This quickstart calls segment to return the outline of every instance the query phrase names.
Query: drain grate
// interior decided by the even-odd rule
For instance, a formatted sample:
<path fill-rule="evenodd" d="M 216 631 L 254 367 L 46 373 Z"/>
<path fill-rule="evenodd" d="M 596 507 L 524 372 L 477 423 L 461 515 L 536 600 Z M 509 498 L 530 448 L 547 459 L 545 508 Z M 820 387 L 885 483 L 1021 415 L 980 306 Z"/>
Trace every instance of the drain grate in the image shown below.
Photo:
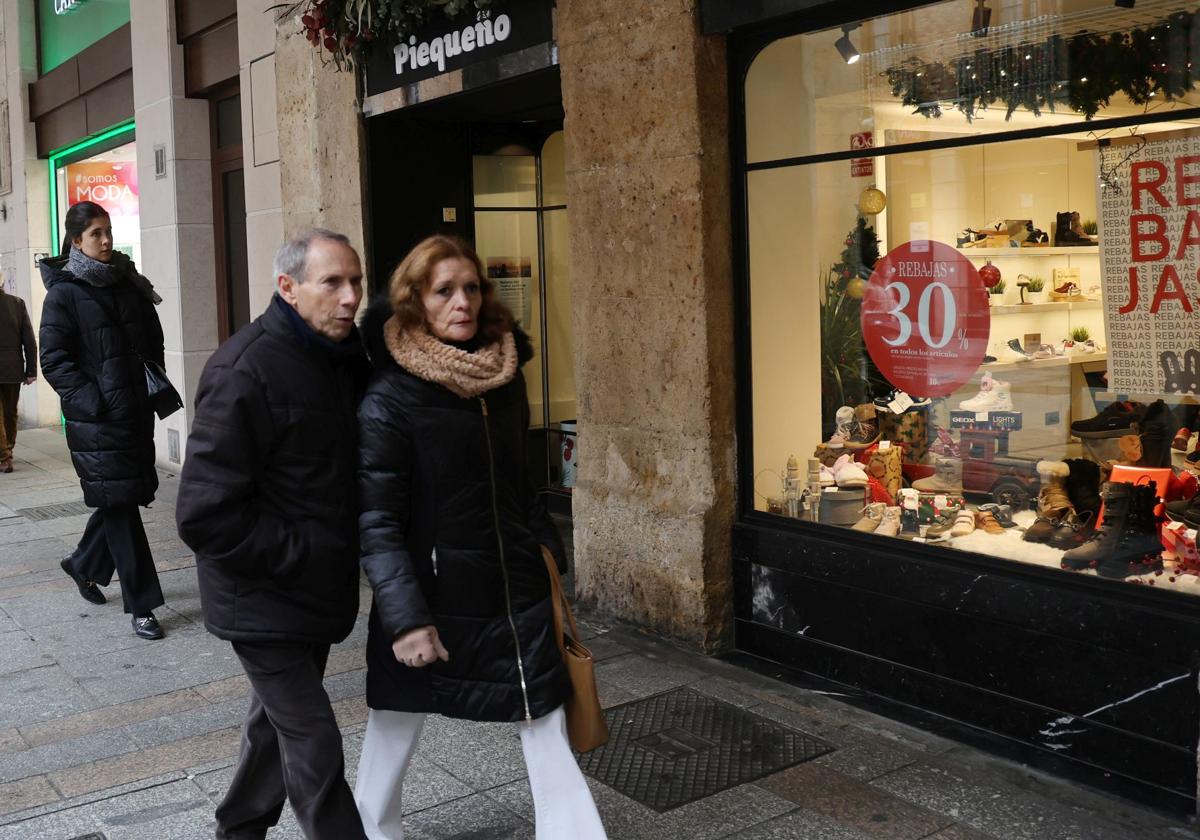
<path fill-rule="evenodd" d="M 70 839 L 71 840 L 107 840 L 106 836 L 102 833 L 90 833 L 85 835 L 81 835 Z"/>
<path fill-rule="evenodd" d="M 13 512 L 31 521 L 44 521 L 53 519 L 86 514 L 92 511 L 83 501 L 66 503 L 54 504 L 17 510 Z"/>
<path fill-rule="evenodd" d="M 680 689 L 612 708 L 604 712 L 610 728 L 610 743 L 580 757 L 580 765 L 586 773 L 627 796 L 661 813 L 831 752 L 833 748 L 814 737 L 688 689 Z"/>

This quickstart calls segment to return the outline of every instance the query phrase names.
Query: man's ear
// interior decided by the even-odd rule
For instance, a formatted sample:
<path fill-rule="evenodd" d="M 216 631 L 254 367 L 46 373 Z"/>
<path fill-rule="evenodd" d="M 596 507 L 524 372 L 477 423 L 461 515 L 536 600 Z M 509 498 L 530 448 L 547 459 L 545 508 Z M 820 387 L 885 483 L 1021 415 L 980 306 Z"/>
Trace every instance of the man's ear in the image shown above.
<path fill-rule="evenodd" d="M 280 274 L 277 278 L 277 288 L 280 295 L 288 304 L 295 306 L 297 302 L 297 297 L 295 287 L 299 283 L 292 276 L 285 274 Z"/>

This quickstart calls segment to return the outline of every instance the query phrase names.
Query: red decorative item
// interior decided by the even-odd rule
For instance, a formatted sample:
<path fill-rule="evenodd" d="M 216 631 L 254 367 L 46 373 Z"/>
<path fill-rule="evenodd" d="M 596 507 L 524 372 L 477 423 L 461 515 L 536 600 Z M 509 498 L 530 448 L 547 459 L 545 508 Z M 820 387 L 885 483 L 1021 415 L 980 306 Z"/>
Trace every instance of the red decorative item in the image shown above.
<path fill-rule="evenodd" d="M 990 326 L 987 292 L 974 265 L 956 249 L 942 242 L 919 240 L 900 245 L 878 261 L 868 283 L 861 310 L 861 328 L 870 358 L 891 384 L 915 396 L 947 397 L 976 374 L 987 349 Z"/>
<path fill-rule="evenodd" d="M 978 269 L 979 276 L 985 287 L 990 289 L 998 284 L 1002 278 L 1000 270 L 988 260 L 984 266 Z"/>

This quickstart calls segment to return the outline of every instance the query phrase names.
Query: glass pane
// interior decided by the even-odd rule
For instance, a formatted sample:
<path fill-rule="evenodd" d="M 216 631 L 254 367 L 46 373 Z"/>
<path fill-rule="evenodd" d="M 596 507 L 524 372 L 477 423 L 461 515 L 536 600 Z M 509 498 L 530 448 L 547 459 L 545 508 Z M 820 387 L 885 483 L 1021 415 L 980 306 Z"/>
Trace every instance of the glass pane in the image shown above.
<path fill-rule="evenodd" d="M 532 424 L 539 427 L 544 425 L 541 366 L 540 355 L 544 350 L 540 327 L 541 310 L 537 252 L 537 211 L 480 211 L 475 213 L 476 248 L 500 300 L 508 306 L 520 326 L 531 338 L 538 356 L 523 368 L 531 410 Z"/>
<path fill-rule="evenodd" d="M 558 131 L 551 135 L 544 144 L 541 157 L 543 197 L 542 204 L 546 206 L 566 205 L 565 166 L 565 155 L 564 132 Z"/>
<path fill-rule="evenodd" d="M 59 228 L 57 236 L 63 236 L 66 213 L 70 206 L 83 201 L 92 201 L 102 206 L 109 213 L 113 227 L 114 249 L 127 253 L 140 266 L 140 223 L 136 150 L 136 142 L 131 142 L 105 152 L 58 168 L 57 173 Z"/>
<path fill-rule="evenodd" d="M 843 62 L 829 32 L 784 39 L 765 48 L 747 78 L 747 128 L 751 160 L 777 160 L 784 166 L 747 172 L 752 384 L 754 498 L 756 509 L 992 557 L 1194 592 L 1200 559 L 1187 543 L 1187 519 L 1175 554 L 1160 552 L 1174 532 L 1155 523 L 1154 503 L 1178 482 L 1195 441 L 1200 394 L 1200 331 L 1194 283 L 1200 269 L 1200 227 L 1193 209 L 1200 201 L 1200 129 L 1191 118 L 1136 125 L 1105 135 L 1110 142 L 1099 147 L 1082 114 L 1058 102 L 1055 114 L 1026 99 L 1006 122 L 1002 106 L 971 117 L 952 105 L 918 114 L 877 89 L 880 66 L 919 55 L 945 61 L 1027 43 L 1012 60 L 1038 62 L 1038 45 L 1079 32 L 1125 33 L 1157 20 L 1163 24 L 1129 40 L 1164 39 L 1175 45 L 1155 66 L 1158 78 L 1175 78 L 1172 103 L 1161 94 L 1136 107 L 1119 91 L 1096 119 L 1149 111 L 1158 115 L 1196 103 L 1189 60 L 1163 3 L 1139 3 L 1133 11 L 1095 2 L 1045 3 L 997 3 L 989 32 L 973 38 L 964 28 L 975 4 L 952 2 L 851 28 L 849 35 L 865 54 L 856 66 Z M 856 132 L 861 147 L 885 147 L 887 154 L 873 158 L 796 165 L 780 157 L 846 149 Z M 1095 538 L 1102 491 L 1114 528 L 1122 528 L 1124 549 L 1108 551 Z M 986 131 L 1034 127 L 1063 128 L 1052 136 L 987 143 Z M 1042 91 L 1032 71 L 1018 79 L 1018 90 Z M 1111 72 L 1120 84 L 1134 72 L 1125 64 Z"/>
<path fill-rule="evenodd" d="M 574 486 L 577 463 L 576 410 L 576 396 L 574 372 L 574 335 L 572 325 L 569 267 L 569 221 L 567 209 L 546 211 L 544 218 L 546 273 L 547 338 L 545 343 L 549 369 L 549 400 L 551 432 L 550 436 L 552 473 L 555 488 L 568 489 Z"/>
<path fill-rule="evenodd" d="M 858 135 L 874 133 L 874 146 L 919 142 L 929 131 L 959 138 L 1039 126 L 1085 124 L 1088 109 L 1104 118 L 1176 111 L 1200 105 L 1200 95 L 1187 78 L 1188 61 L 1200 68 L 1196 57 L 1190 57 L 1185 26 L 1168 27 L 1178 6 L 1144 0 L 1131 9 L 1116 9 L 1110 0 L 1035 0 L 990 5 L 989 27 L 972 35 L 978 3 L 971 0 L 953 0 L 861 23 L 845 32 L 839 28 L 782 39 L 764 48 L 751 67 L 746 86 L 747 159 L 751 162 L 852 150 Z M 1132 80 L 1105 101 L 1102 77 L 1123 79 L 1123 71 L 1108 70 L 1126 61 L 1125 56 L 1162 84 L 1144 96 Z M 1147 39 L 1131 44 L 1118 60 L 1103 52 L 1098 39 L 1142 28 Z"/>
<path fill-rule="evenodd" d="M 473 157 L 473 171 L 474 199 L 476 207 L 536 207 L 536 195 L 537 159 L 533 156 L 517 155 L 478 155 Z"/>
<path fill-rule="evenodd" d="M 244 172 L 238 169 L 223 174 L 225 241 L 226 251 L 225 255 L 228 303 L 229 330 L 231 335 L 251 321 L 249 290 Z"/>
<path fill-rule="evenodd" d="M 218 148 L 224 148 L 240 145 L 242 141 L 240 94 L 217 101 L 216 109 L 217 131 L 217 142 Z"/>

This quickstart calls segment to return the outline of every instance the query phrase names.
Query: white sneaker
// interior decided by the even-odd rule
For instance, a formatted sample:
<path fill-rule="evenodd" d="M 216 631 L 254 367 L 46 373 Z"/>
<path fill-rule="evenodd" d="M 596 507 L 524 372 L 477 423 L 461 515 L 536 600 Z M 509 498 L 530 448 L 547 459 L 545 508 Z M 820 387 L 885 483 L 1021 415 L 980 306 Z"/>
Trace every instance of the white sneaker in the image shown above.
<path fill-rule="evenodd" d="M 959 409 L 976 412 L 995 411 L 1013 411 L 1013 406 L 1010 383 L 997 380 L 989 372 L 984 374 L 980 384 L 980 391 L 976 396 L 960 402 Z"/>

